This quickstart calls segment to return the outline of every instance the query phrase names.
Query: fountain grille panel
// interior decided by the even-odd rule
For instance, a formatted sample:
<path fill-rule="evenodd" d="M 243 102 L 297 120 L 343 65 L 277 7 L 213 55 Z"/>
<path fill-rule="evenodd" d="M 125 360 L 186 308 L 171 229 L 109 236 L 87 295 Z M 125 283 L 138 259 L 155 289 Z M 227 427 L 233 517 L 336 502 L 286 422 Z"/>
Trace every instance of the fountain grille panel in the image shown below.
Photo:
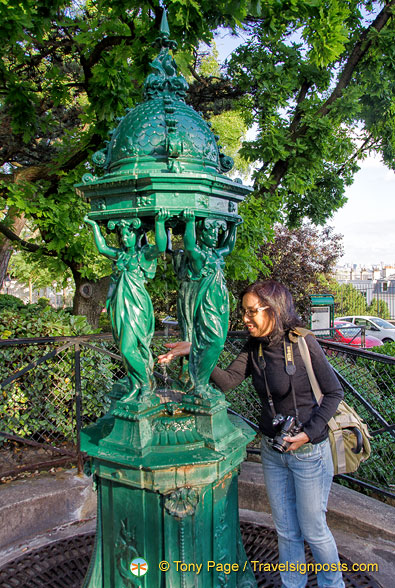
<path fill-rule="evenodd" d="M 0 588 L 80 588 L 88 567 L 93 548 L 95 536 L 93 532 L 76 536 L 48 544 L 21 557 L 8 564 L 0 570 Z M 242 523 L 241 528 L 243 540 L 247 556 L 250 561 L 256 560 L 262 563 L 278 563 L 278 555 L 276 534 L 273 530 L 250 523 Z M 343 574 L 346 588 L 381 588 L 379 584 L 364 572 Z M 258 588 L 281 588 L 280 576 L 278 572 L 256 572 Z M 314 574 L 309 574 L 308 588 L 317 588 L 317 583 Z M 310 563 L 314 561 L 308 546 L 306 552 L 306 562 Z M 352 566 L 350 561 L 340 556 L 341 562 Z"/>

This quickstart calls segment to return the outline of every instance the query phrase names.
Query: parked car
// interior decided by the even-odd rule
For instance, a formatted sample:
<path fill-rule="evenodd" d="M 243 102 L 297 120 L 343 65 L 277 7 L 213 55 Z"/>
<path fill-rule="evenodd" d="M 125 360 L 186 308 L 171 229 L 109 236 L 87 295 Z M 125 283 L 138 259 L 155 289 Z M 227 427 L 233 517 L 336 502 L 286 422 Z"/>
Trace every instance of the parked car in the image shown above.
<path fill-rule="evenodd" d="M 334 328 L 333 335 L 330 339 L 337 342 L 347 344 L 354 347 L 360 347 L 369 348 L 383 345 L 383 342 L 374 336 L 366 335 L 365 340 L 365 346 L 362 345 L 361 328 L 353 325 L 346 321 L 334 320 Z"/>
<path fill-rule="evenodd" d="M 373 336 L 379 339 L 385 343 L 391 341 L 395 341 L 395 325 L 394 325 L 387 321 L 378 317 L 368 316 L 347 316 L 343 317 L 339 317 L 334 320 L 339 321 L 346 321 L 360 327 L 365 327 L 366 335 Z"/>

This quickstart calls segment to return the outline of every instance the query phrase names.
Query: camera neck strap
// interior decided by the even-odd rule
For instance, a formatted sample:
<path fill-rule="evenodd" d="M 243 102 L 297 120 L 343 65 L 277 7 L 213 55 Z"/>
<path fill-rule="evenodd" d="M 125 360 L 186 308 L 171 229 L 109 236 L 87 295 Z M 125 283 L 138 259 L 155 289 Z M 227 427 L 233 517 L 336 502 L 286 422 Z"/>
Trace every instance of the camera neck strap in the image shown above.
<path fill-rule="evenodd" d="M 294 406 L 296 422 L 299 422 L 299 414 L 296 401 L 296 395 L 294 385 L 294 379 L 293 377 L 296 372 L 296 368 L 294 360 L 293 349 L 292 343 L 288 342 L 284 338 L 283 346 L 284 350 L 285 370 L 290 377 L 291 392 Z M 266 370 L 266 362 L 263 351 L 262 345 L 260 342 L 258 352 L 258 364 L 263 374 L 269 405 L 274 419 L 277 413 L 274 404 L 273 399 L 267 379 Z"/>

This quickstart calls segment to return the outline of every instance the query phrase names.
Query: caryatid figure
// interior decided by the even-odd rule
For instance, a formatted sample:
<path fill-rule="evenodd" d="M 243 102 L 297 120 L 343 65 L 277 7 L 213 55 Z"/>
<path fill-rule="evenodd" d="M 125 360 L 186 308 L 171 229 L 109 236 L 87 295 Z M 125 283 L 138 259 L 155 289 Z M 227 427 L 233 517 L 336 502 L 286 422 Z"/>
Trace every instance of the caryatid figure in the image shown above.
<path fill-rule="evenodd" d="M 189 359 L 189 371 L 193 383 L 195 395 L 203 398 L 213 396 L 213 390 L 208 384 L 211 373 L 217 362 L 220 354 L 223 349 L 228 329 L 229 315 L 229 298 L 224 275 L 225 257 L 231 253 L 234 247 L 236 239 L 236 228 L 242 221 L 241 217 L 236 217 L 235 221 L 227 224 L 224 220 L 213 218 L 207 218 L 195 222 L 195 216 L 193 211 L 187 209 L 183 214 L 186 224 L 184 236 L 184 242 L 187 272 L 191 291 L 186 297 L 189 306 L 187 314 L 193 317 L 191 348 Z M 219 244 L 219 230 L 224 231 Z"/>
<path fill-rule="evenodd" d="M 165 228 L 165 222 L 169 217 L 168 211 L 162 209 L 155 217 L 155 245 L 140 244 L 144 233 L 140 218 L 108 222 L 109 229 L 117 229 L 120 238 L 121 248 L 115 248 L 107 244 L 96 222 L 85 217 L 85 221 L 92 226 L 96 245 L 100 253 L 113 260 L 113 271 L 106 304 L 112 327 L 113 337 L 119 348 L 126 370 L 130 393 L 121 399 L 125 401 L 136 398 L 143 401 L 153 390 L 153 361 L 150 345 L 154 331 L 154 312 L 151 299 L 145 287 L 146 280 L 154 277 L 156 271 L 157 259 L 166 249 L 167 239 Z"/>

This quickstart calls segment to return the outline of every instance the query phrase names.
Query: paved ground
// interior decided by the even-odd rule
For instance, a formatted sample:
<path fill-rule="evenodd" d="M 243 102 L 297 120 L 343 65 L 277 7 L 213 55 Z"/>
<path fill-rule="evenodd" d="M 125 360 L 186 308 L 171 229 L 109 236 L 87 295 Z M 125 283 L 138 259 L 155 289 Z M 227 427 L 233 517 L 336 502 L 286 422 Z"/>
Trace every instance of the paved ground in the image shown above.
<path fill-rule="evenodd" d="M 0 486 L 0 567 L 31 549 L 36 549 L 50 541 L 54 541 L 95 528 L 95 495 L 91 488 L 90 479 L 76 475 L 75 469 L 15 481 Z M 376 500 L 365 497 L 358 493 L 334 484 L 328 506 L 328 521 L 335 536 L 340 553 L 355 563 L 379 563 L 379 572 L 370 574 L 385 588 L 394 587 L 395 557 L 395 509 Z M 240 516 L 242 520 L 262 524 L 268 527 L 273 526 L 270 514 L 260 464 L 246 461 L 242 466 L 239 484 Z"/>

